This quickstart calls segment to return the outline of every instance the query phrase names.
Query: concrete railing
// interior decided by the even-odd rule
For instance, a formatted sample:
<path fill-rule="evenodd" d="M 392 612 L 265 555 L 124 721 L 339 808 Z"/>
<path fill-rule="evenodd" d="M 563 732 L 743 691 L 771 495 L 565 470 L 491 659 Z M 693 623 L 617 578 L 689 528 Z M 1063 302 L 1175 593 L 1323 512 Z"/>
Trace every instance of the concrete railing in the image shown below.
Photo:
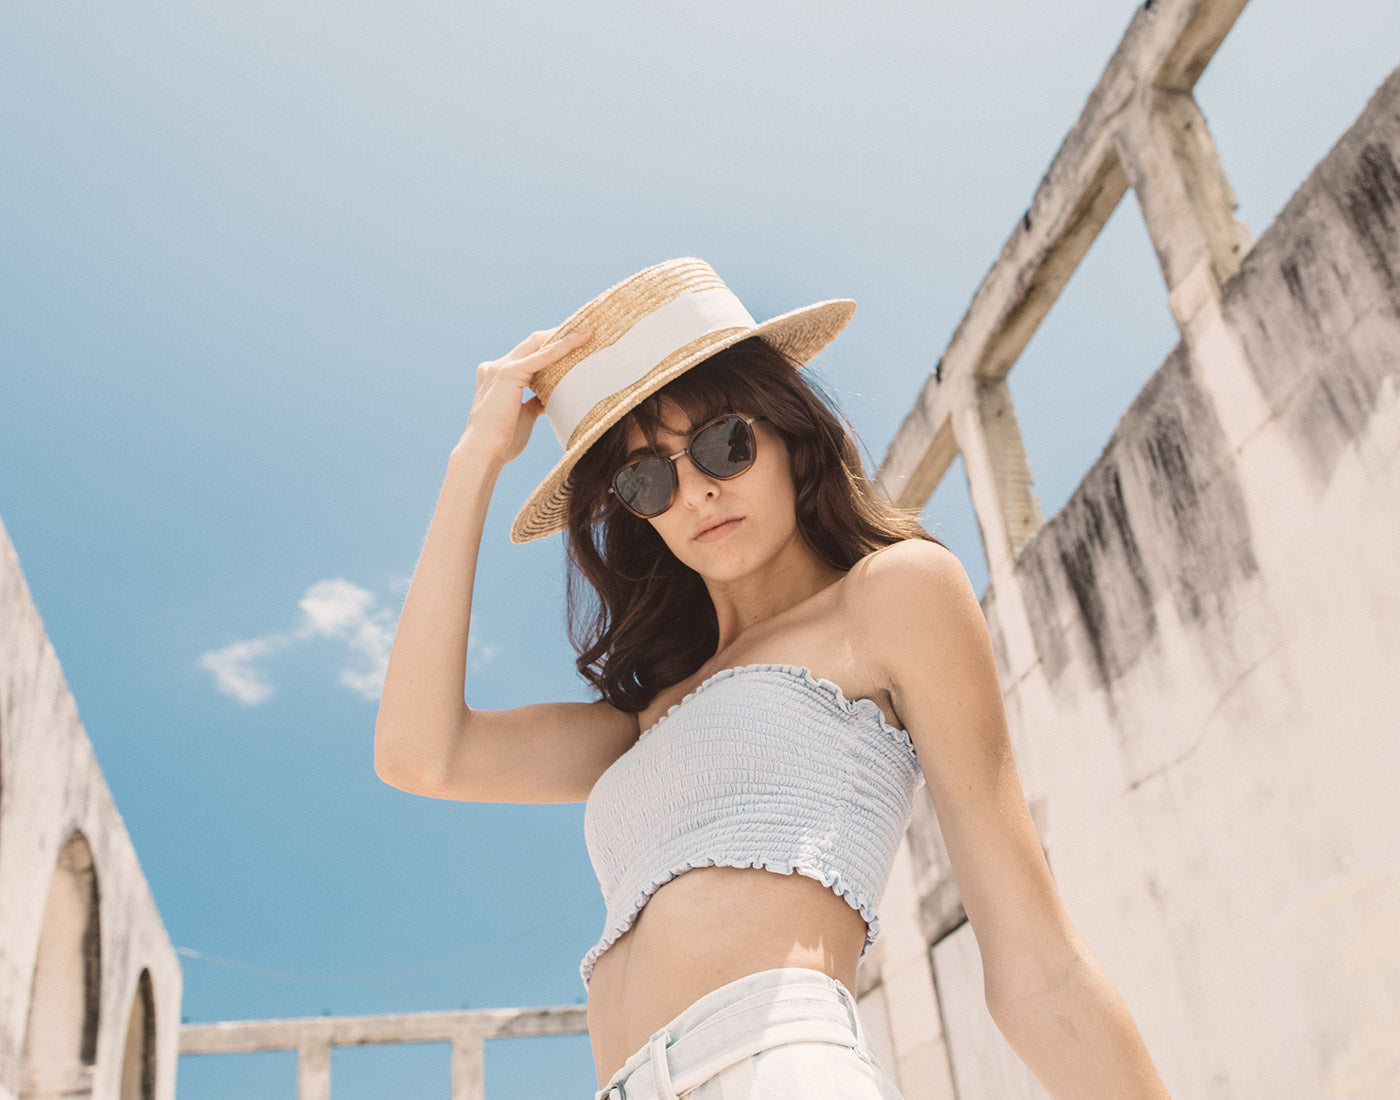
<path fill-rule="evenodd" d="M 330 1100 L 330 1048 L 376 1044 L 446 1042 L 451 1044 L 451 1100 L 484 1100 L 484 1044 L 486 1039 L 583 1033 L 587 1031 L 586 1009 L 580 1006 L 512 1008 L 346 1017 L 318 1017 L 183 1025 L 180 1036 L 180 1054 L 228 1054 L 291 1049 L 298 1053 L 297 1100 Z"/>

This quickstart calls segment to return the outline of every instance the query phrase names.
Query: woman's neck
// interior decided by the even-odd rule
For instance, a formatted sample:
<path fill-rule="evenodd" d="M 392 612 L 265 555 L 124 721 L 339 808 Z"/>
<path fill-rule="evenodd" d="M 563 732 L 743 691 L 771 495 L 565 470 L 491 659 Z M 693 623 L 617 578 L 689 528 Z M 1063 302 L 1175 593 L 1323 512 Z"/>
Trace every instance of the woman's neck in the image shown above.
<path fill-rule="evenodd" d="M 789 548 L 761 569 L 734 581 L 706 582 L 716 613 L 718 625 L 718 653 L 730 646 L 750 628 L 787 611 L 828 587 L 845 573 L 822 559 L 797 535 Z"/>

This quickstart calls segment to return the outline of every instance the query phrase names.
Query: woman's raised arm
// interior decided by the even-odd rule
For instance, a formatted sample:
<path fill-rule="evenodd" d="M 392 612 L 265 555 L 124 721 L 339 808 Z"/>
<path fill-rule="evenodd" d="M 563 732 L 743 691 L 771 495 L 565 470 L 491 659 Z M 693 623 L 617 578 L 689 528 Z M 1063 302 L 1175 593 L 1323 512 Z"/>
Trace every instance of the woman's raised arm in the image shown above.
<path fill-rule="evenodd" d="M 488 506 L 500 469 L 522 452 L 542 408 L 538 396 L 524 401 L 524 389 L 536 372 L 586 342 L 590 333 L 586 329 L 549 344 L 549 332 L 535 332 L 502 359 L 480 364 L 473 403 L 463 435 L 451 453 L 445 478 L 400 618 L 388 666 L 375 731 L 376 774 L 395 787 L 436 797 L 497 801 L 563 801 L 586 797 L 592 782 L 635 734 L 635 719 L 603 704 L 561 703 L 494 711 L 473 711 L 465 704 L 465 668 L 475 571 Z"/>
<path fill-rule="evenodd" d="M 931 542 L 905 542 L 870 556 L 861 565 L 859 605 L 870 610 L 862 633 L 919 756 L 957 883 L 982 956 L 986 1002 L 991 1015 L 1020 1058 L 1054 1097 L 1164 1098 L 1168 1096 L 1123 1000 L 1070 923 L 1050 874 L 1015 769 L 991 645 L 981 609 L 962 569 L 950 552 Z"/>

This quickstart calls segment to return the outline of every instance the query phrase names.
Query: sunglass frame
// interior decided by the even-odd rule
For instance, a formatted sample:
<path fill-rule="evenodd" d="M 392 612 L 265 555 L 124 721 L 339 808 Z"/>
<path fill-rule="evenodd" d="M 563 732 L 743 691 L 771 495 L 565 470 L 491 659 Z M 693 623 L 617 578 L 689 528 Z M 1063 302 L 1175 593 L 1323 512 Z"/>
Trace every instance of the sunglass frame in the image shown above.
<path fill-rule="evenodd" d="M 679 487 L 679 478 L 676 460 L 685 455 L 689 456 L 693 465 L 703 474 L 716 480 L 727 481 L 739 476 L 752 468 L 757 458 L 757 434 L 753 428 L 754 423 L 767 419 L 761 416 L 747 417 L 737 413 L 726 413 L 703 424 L 690 433 L 685 447 L 671 455 L 653 454 L 641 455 L 621 466 L 614 472 L 608 492 L 616 496 L 624 508 L 640 519 L 652 519 L 664 514 L 674 503 L 676 493 Z M 730 420 L 735 420 L 745 424 L 750 440 L 750 459 L 742 468 L 731 474 L 720 474 L 710 471 L 690 453 L 697 437 L 709 429 Z M 654 512 L 642 512 L 629 503 L 617 488 L 618 479 L 629 469 L 652 459 L 659 459 L 666 462 L 670 473 L 671 487 L 665 506 Z"/>

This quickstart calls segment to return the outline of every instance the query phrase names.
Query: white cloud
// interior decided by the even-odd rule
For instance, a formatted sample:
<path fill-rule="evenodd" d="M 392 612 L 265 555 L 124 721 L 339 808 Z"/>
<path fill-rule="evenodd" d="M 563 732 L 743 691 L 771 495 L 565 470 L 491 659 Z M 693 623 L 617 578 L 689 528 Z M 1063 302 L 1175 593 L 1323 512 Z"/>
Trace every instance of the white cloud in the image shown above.
<path fill-rule="evenodd" d="M 197 666 L 214 674 L 216 689 L 249 707 L 263 703 L 277 690 L 266 668 L 266 658 L 290 646 L 328 640 L 340 650 L 338 682 L 359 696 L 372 701 L 380 695 L 396 625 L 391 611 L 378 607 L 374 594 L 342 578 L 333 578 L 314 583 L 298 602 L 299 622 L 295 629 L 238 641 L 219 649 L 202 654 Z"/>
<path fill-rule="evenodd" d="M 343 579 L 338 578 L 316 582 L 297 603 L 303 615 L 298 634 L 304 637 L 318 636 L 330 638 L 344 638 L 354 631 L 368 616 L 376 601 L 371 593 Z"/>
<path fill-rule="evenodd" d="M 365 699 L 379 699 L 397 624 L 387 609 L 376 609 L 376 599 L 371 593 L 343 579 L 317 581 L 299 602 L 303 620 L 296 633 L 303 638 L 320 637 L 341 641 L 355 658 L 354 665 L 341 668 L 338 679 L 340 683 Z"/>
<path fill-rule="evenodd" d="M 337 682 L 365 700 L 376 701 L 381 693 L 397 623 L 391 610 L 379 607 L 376 595 L 342 578 L 331 578 L 314 583 L 298 601 L 299 616 L 295 629 L 240 641 L 201 655 L 198 665 L 214 674 L 216 689 L 248 706 L 261 704 L 277 690 L 264 666 L 265 659 L 288 646 L 329 641 L 339 653 Z M 498 643 L 482 640 L 474 624 L 469 637 L 468 662 L 477 669 L 493 661 L 501 651 Z"/>
<path fill-rule="evenodd" d="M 285 635 L 270 635 L 265 637 L 239 641 L 219 649 L 204 653 L 199 659 L 198 666 L 213 673 L 217 689 L 246 705 L 258 705 L 274 694 L 275 688 L 254 665 L 257 660 L 286 645 L 288 641 Z"/>

